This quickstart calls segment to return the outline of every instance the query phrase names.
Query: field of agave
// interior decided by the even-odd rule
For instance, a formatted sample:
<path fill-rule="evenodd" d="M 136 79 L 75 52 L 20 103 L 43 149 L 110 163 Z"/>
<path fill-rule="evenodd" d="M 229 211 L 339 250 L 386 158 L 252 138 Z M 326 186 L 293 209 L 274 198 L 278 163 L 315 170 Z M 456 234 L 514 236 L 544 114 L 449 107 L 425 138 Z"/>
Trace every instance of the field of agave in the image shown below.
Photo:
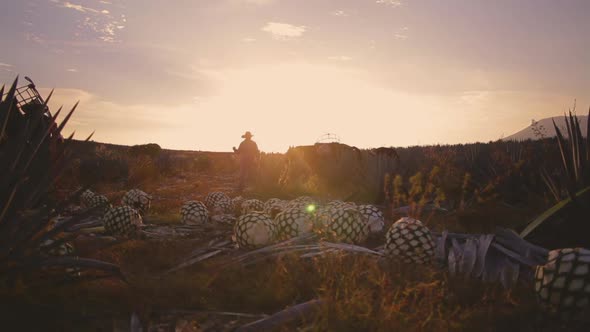
<path fill-rule="evenodd" d="M 569 114 L 567 131 L 556 138 L 536 141 L 365 150 L 334 143 L 292 148 L 285 154 L 262 154 L 256 180 L 245 191 L 237 192 L 237 165 L 232 154 L 162 150 L 156 145 L 125 147 L 64 138 L 60 134 L 74 110 L 57 123 L 59 111 L 52 115 L 41 97 L 34 105 L 21 105 L 16 81 L 0 99 L 0 319 L 8 330 L 147 331 L 381 331 L 518 330 L 522 331 L 587 330 L 590 304 L 590 250 L 590 224 L 590 143 L 582 135 L 576 117 Z"/>

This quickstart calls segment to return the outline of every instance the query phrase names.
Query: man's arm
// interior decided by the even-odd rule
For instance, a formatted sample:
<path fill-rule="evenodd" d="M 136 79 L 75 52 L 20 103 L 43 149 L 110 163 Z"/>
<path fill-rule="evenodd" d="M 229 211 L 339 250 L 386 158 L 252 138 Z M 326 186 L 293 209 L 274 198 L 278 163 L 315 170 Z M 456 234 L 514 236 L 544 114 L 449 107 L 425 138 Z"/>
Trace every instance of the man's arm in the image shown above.
<path fill-rule="evenodd" d="M 235 153 L 239 154 L 242 150 L 243 152 L 244 147 L 243 149 L 244 142 L 242 142 L 237 149 L 234 146 L 233 149 L 234 153 Z"/>

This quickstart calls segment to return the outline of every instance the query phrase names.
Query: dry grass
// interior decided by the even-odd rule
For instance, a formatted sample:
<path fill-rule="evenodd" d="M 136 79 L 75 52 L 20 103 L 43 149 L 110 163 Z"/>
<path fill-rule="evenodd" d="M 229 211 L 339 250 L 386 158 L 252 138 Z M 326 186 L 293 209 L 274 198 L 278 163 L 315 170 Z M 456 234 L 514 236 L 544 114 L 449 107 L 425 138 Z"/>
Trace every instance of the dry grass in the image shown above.
<path fill-rule="evenodd" d="M 217 266 L 222 256 L 167 275 L 160 274 L 181 262 L 193 249 L 207 244 L 208 238 L 165 240 L 131 240 L 96 252 L 94 257 L 119 264 L 129 282 L 106 280 L 55 288 L 0 287 L 0 319 L 15 330 L 42 330 L 111 331 L 115 320 L 128 319 L 132 312 L 137 312 L 143 323 L 158 321 L 166 311 L 174 309 L 210 311 L 230 311 L 257 314 L 270 314 L 291 305 L 319 297 L 324 300 L 318 317 L 310 317 L 306 331 L 547 331 L 556 330 L 561 326 L 540 316 L 530 284 L 523 284 L 509 292 L 497 286 L 461 279 L 451 279 L 440 268 L 406 265 L 394 262 L 382 262 L 367 256 L 335 255 L 306 260 L 293 256 L 267 260 L 248 267 L 236 266 L 221 270 Z M 146 218 L 149 223 L 170 224 L 179 223 L 179 209 L 184 201 L 203 198 L 209 191 L 222 190 L 231 193 L 235 184 L 236 162 L 228 154 L 210 154 L 205 164 L 202 154 L 198 172 L 195 164 L 182 172 L 156 178 L 139 174 L 147 170 L 131 170 L 130 177 L 136 176 L 138 182 L 130 182 L 154 196 L 151 212 Z M 512 226 L 535 215 L 539 207 L 517 208 L 491 201 L 450 215 L 424 214 L 421 218 L 434 230 L 448 229 L 453 231 L 486 232 L 497 226 Z M 227 330 L 249 320 L 208 315 L 195 318 L 200 325 L 214 324 L 213 331 Z M 117 202 L 128 187 L 128 183 L 99 184 L 95 189 Z M 286 196 L 273 180 L 262 183 L 253 194 L 262 198 Z M 264 161 L 264 170 L 278 178 L 280 157 L 269 155 Z M 79 250 L 90 252 L 91 245 L 81 240 Z M 382 244 L 384 239 L 382 234 L 370 244 Z M 388 225 L 396 218 L 389 216 Z M 456 182 L 461 185 L 462 174 Z"/>
<path fill-rule="evenodd" d="M 223 257 L 163 276 L 159 274 L 180 261 L 196 247 L 202 245 L 198 240 L 156 241 L 132 240 L 104 250 L 96 257 L 121 264 L 129 282 L 103 281 L 51 289 L 16 289 L 13 293 L 2 296 L 4 306 L 8 306 L 9 301 L 16 301 L 17 307 L 45 311 L 37 323 L 43 322 L 44 330 L 61 329 L 94 330 L 113 318 L 128 317 L 131 312 L 137 312 L 144 322 L 156 320 L 160 313 L 173 309 L 185 309 L 207 311 L 228 311 L 258 314 L 270 314 L 285 307 L 319 297 L 325 301 L 318 317 L 310 317 L 309 331 L 492 331 L 515 330 L 522 331 L 553 330 L 559 326 L 554 322 L 539 319 L 539 313 L 531 287 L 524 284 L 511 291 L 504 290 L 499 286 L 461 279 L 450 279 L 447 274 L 434 267 L 409 265 L 396 262 L 384 262 L 368 256 L 338 255 L 308 259 L 291 256 L 267 260 L 247 267 L 235 266 L 220 271 L 217 264 Z M 215 330 L 223 330 L 223 324 L 230 324 L 232 319 L 226 317 Z"/>

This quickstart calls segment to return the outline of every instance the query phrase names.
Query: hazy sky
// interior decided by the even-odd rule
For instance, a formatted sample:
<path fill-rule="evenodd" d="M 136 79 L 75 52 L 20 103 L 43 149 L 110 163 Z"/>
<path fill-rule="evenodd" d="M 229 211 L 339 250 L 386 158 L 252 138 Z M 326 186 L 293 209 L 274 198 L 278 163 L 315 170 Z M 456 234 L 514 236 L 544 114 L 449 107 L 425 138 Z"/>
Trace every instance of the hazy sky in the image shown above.
<path fill-rule="evenodd" d="M 33 77 L 44 93 L 55 87 L 52 109 L 62 104 L 69 108 L 80 99 L 80 107 L 69 127 L 81 139 L 96 129 L 94 140 L 126 144 L 154 142 L 168 148 L 226 151 L 239 144 L 243 131 L 252 130 L 261 150 L 283 152 L 291 145 L 312 144 L 325 132 L 335 133 L 346 143 L 360 147 L 487 141 L 510 135 L 538 119 L 563 113 L 577 99 L 579 114 L 587 111 L 590 101 L 590 0 L 442 1 L 396 0 L 108 0 L 5 0 L 0 3 L 0 82 L 9 84 L 17 74 Z"/>

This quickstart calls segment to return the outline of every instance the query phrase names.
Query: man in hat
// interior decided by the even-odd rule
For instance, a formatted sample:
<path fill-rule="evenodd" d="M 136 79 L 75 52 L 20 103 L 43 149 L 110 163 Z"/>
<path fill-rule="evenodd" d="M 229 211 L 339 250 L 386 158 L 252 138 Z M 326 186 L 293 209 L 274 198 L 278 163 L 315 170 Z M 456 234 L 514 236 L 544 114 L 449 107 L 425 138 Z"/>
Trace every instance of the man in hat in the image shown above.
<path fill-rule="evenodd" d="M 249 182 L 253 176 L 254 170 L 259 158 L 260 152 L 256 143 L 251 139 L 253 136 L 249 130 L 244 135 L 240 136 L 245 139 L 241 143 L 237 149 L 233 146 L 233 151 L 239 156 L 240 164 L 240 172 L 239 189 L 242 190 L 248 180 Z"/>

